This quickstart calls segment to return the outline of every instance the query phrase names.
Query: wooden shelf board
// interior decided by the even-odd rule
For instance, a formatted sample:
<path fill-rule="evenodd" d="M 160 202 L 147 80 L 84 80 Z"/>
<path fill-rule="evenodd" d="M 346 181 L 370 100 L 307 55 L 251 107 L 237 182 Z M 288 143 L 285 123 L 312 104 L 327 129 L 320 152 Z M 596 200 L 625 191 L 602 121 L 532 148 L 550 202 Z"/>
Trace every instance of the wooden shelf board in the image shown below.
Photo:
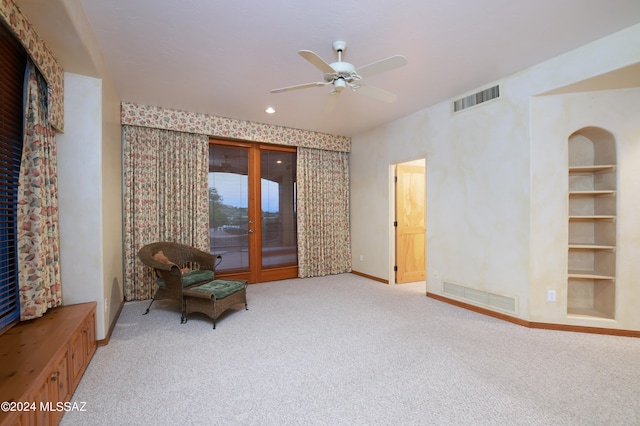
<path fill-rule="evenodd" d="M 616 166 L 614 165 L 592 165 L 588 166 L 569 166 L 569 174 L 580 173 L 587 173 L 600 172 L 614 170 Z"/>
<path fill-rule="evenodd" d="M 616 215 L 581 215 L 579 216 L 569 216 L 569 220 L 572 221 L 576 221 L 595 220 L 611 220 L 615 219 Z"/>
<path fill-rule="evenodd" d="M 579 279 L 607 280 L 613 281 L 616 277 L 607 275 L 599 274 L 593 271 L 569 270 L 568 273 L 568 278 Z"/>
<path fill-rule="evenodd" d="M 613 319 L 612 317 L 604 313 L 599 311 L 592 308 L 588 308 L 568 307 L 567 310 L 567 314 L 572 316 L 589 317 L 607 319 Z"/>
<path fill-rule="evenodd" d="M 615 246 L 608 245 L 586 244 L 569 244 L 569 249 L 572 250 L 614 250 Z"/>
<path fill-rule="evenodd" d="M 579 191 L 569 191 L 569 196 L 572 197 L 583 197 L 600 196 L 604 196 L 615 195 L 616 191 L 614 190 L 583 190 Z"/>

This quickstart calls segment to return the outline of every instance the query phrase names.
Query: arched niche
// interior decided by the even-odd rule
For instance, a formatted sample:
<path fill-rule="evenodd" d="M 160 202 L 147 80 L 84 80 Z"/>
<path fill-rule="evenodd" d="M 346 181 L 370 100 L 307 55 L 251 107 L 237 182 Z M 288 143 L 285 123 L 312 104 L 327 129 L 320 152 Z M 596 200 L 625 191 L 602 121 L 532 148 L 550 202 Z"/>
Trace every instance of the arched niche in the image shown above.
<path fill-rule="evenodd" d="M 585 127 L 571 134 L 568 139 L 569 162 L 568 166 L 569 188 L 568 198 L 569 212 L 569 239 L 567 305 L 567 314 L 573 315 L 615 319 L 616 246 L 617 194 L 616 141 L 614 135 L 607 130 L 597 127 Z"/>
<path fill-rule="evenodd" d="M 576 131 L 569 136 L 569 166 L 602 165 L 616 165 L 616 144 L 614 135 L 607 130 L 597 127 L 586 127 Z"/>

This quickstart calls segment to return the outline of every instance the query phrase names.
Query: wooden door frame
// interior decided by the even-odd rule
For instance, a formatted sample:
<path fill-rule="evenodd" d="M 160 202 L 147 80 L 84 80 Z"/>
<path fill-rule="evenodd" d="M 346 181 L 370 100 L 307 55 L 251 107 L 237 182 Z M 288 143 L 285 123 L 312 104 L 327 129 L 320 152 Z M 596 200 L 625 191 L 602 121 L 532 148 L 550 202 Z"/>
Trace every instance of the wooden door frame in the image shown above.
<path fill-rule="evenodd" d="M 396 260 L 396 229 L 394 225 L 396 214 L 396 199 L 395 170 L 397 165 L 415 161 L 423 161 L 425 169 L 425 178 L 426 180 L 427 166 L 427 157 L 421 157 L 419 158 L 411 159 L 390 164 L 389 169 L 389 231 L 388 235 L 389 239 L 389 266 L 388 283 L 391 285 L 396 285 L 396 274 L 395 270 Z M 425 194 L 425 200 L 427 200 L 427 194 Z M 425 223 L 428 225 L 425 217 Z M 425 256 L 427 252 L 425 247 Z M 425 192 L 427 188 L 425 184 Z M 427 259 L 425 258 L 425 264 Z"/>
<path fill-rule="evenodd" d="M 247 280 L 250 284 L 292 278 L 296 278 L 298 274 L 298 265 L 292 266 L 285 266 L 262 269 L 261 262 L 262 255 L 261 192 L 260 184 L 261 174 L 261 168 L 260 151 L 265 150 L 291 152 L 296 152 L 296 147 L 274 145 L 255 142 L 219 139 L 211 137 L 208 143 L 227 146 L 247 148 L 248 154 L 249 170 L 254 172 L 254 178 L 248 178 L 248 217 L 249 223 L 248 228 L 252 230 L 249 237 L 253 242 L 249 241 L 249 272 L 225 272 L 215 273 L 221 278 Z"/>

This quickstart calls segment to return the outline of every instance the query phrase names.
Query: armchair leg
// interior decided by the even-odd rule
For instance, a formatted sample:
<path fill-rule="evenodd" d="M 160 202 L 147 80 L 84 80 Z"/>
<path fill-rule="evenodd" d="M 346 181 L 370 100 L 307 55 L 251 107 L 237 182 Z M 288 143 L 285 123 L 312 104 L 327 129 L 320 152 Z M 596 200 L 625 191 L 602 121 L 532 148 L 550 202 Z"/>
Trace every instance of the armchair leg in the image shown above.
<path fill-rule="evenodd" d="M 181 324 L 185 324 L 188 320 L 186 312 L 186 299 L 183 295 L 182 300 L 182 307 Z"/>
<path fill-rule="evenodd" d="M 146 310 L 142 315 L 144 315 L 148 314 L 152 304 L 155 300 L 155 294 L 151 301 L 149 305 Z"/>

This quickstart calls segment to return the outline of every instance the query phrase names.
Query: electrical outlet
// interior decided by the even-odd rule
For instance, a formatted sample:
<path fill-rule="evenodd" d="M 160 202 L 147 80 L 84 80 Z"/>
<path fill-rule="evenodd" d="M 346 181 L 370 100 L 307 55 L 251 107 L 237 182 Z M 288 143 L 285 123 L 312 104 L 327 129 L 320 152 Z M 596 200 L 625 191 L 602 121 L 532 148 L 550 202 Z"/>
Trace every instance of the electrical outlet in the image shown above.
<path fill-rule="evenodd" d="M 547 293 L 547 301 L 550 302 L 556 302 L 556 291 L 554 290 L 548 290 Z"/>
<path fill-rule="evenodd" d="M 108 299 L 107 297 L 104 301 L 104 311 L 105 313 L 108 312 Z"/>
<path fill-rule="evenodd" d="M 437 271 L 433 271 L 432 276 L 433 276 L 433 280 L 431 281 L 432 285 L 439 286 L 440 284 L 440 279 L 439 272 Z"/>
<path fill-rule="evenodd" d="M 364 260 L 364 256 L 362 255 L 361 256 L 360 254 L 359 259 L 361 262 Z"/>

